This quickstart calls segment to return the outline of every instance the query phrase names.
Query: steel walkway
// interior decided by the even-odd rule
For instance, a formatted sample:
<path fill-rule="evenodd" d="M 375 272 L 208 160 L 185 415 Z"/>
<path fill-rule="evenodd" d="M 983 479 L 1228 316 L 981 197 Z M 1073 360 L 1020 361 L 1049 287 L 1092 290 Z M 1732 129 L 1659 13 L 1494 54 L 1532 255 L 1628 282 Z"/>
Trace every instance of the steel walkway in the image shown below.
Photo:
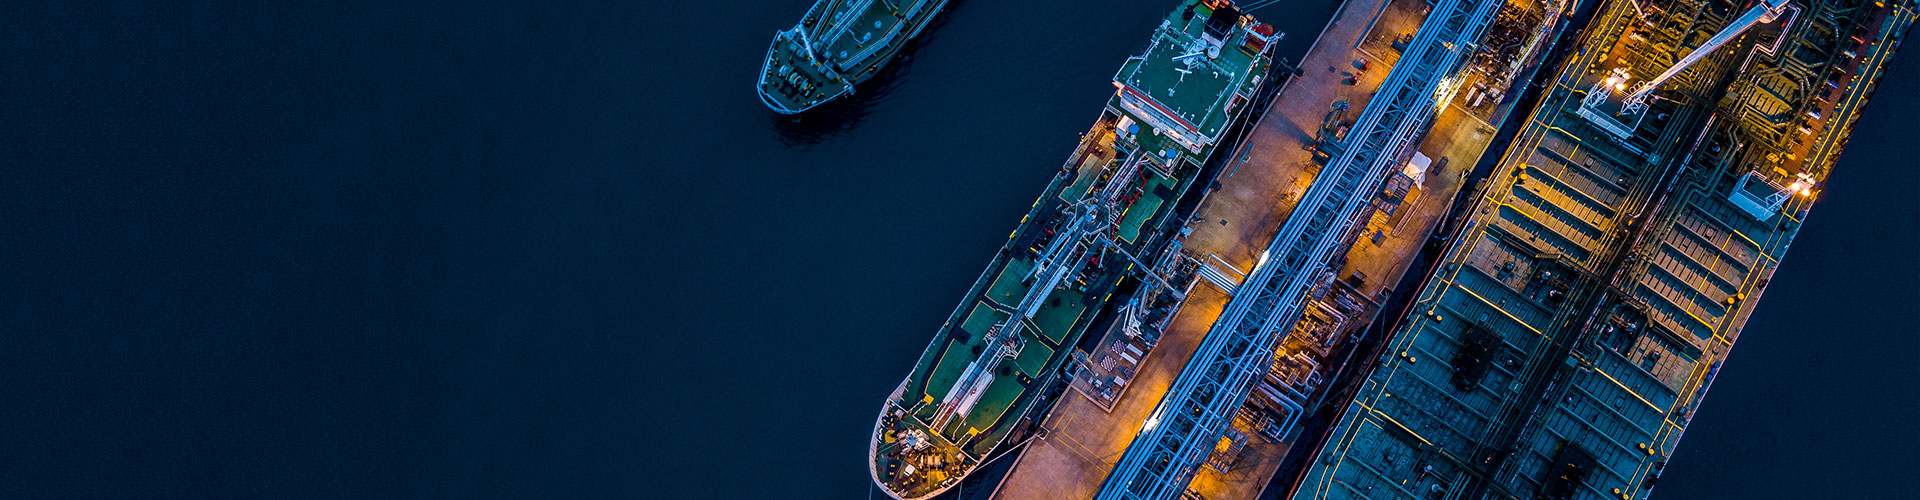
<path fill-rule="evenodd" d="M 1348 146 L 1320 174 L 1254 268 L 1253 274 L 1242 283 L 1191 359 L 1108 476 L 1097 498 L 1104 500 L 1162 500 L 1174 498 L 1182 492 L 1249 394 L 1250 384 L 1270 368 L 1275 334 L 1287 330 L 1298 317 L 1306 293 L 1330 272 L 1327 268 L 1332 252 L 1384 179 L 1443 103 L 1449 100 L 1460 82 L 1452 77 L 1474 50 L 1503 1 L 1499 0 L 1440 0 L 1345 140 Z"/>

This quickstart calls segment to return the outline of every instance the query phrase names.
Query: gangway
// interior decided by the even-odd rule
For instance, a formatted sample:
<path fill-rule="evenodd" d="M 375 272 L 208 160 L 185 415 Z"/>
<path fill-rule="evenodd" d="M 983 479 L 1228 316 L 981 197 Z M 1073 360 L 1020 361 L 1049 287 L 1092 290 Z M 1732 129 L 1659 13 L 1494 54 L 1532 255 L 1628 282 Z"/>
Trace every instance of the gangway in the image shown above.
<path fill-rule="evenodd" d="M 1110 473 L 1096 498 L 1103 500 L 1168 500 L 1180 495 L 1249 394 L 1252 384 L 1270 368 L 1274 338 L 1296 321 L 1308 290 L 1323 276 L 1334 249 L 1388 173 L 1398 170 L 1401 155 L 1459 85 L 1449 83 L 1478 43 L 1503 0 L 1440 0 L 1345 141 L 1347 146 L 1322 171 L 1222 313 L 1192 357 Z"/>

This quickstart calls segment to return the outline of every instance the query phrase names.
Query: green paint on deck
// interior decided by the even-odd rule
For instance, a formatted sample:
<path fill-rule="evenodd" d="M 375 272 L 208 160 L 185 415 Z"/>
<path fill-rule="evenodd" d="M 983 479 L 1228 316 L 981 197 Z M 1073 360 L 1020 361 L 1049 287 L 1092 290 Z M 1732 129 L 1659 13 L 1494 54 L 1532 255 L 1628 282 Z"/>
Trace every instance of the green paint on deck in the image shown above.
<path fill-rule="evenodd" d="M 1020 398 L 1027 388 L 1018 383 L 1015 376 L 1000 377 L 996 378 L 976 403 L 973 410 L 964 422 L 965 426 L 979 429 L 983 432 L 994 431 L 997 423 Z M 957 440 L 965 438 L 966 428 L 962 426 L 953 437 Z M 975 453 L 983 455 L 986 450 L 976 450 Z M 993 439 L 986 441 L 993 442 L 999 440 Z M 1003 428 L 999 432 L 1006 432 Z"/>
<path fill-rule="evenodd" d="M 1083 303 L 1085 295 L 1073 289 L 1062 289 L 1056 291 L 1036 313 L 1031 321 L 1042 333 L 1051 344 L 1058 345 L 1063 343 L 1076 322 L 1083 314 L 1086 308 Z M 1058 305 L 1054 305 L 1057 299 Z"/>
<path fill-rule="evenodd" d="M 1010 259 L 987 291 L 987 298 L 1007 308 L 1014 308 L 1025 295 L 1030 287 L 1021 283 L 1033 267 L 1033 262 L 1031 258 Z M 984 333 L 985 329 L 977 331 L 970 329 L 968 330 L 977 334 Z"/>
<path fill-rule="evenodd" d="M 1164 204 L 1168 201 L 1154 194 L 1156 189 L 1163 187 L 1173 191 L 1179 181 L 1156 175 L 1152 175 L 1143 185 L 1143 196 L 1128 209 L 1119 223 L 1118 228 L 1119 237 L 1125 242 L 1130 244 L 1135 242 L 1145 224 L 1149 223 Z"/>
<path fill-rule="evenodd" d="M 994 324 L 1010 316 L 996 310 L 985 303 L 977 303 L 961 327 L 968 335 L 966 342 L 948 341 L 923 390 L 923 396 L 930 396 L 937 402 L 943 399 L 967 366 L 978 357 L 972 352 L 972 347 L 981 345 L 981 340 L 987 330 Z"/>
<path fill-rule="evenodd" d="M 1100 176 L 1101 171 L 1105 168 L 1106 161 L 1091 165 L 1084 165 L 1076 170 L 1076 179 L 1072 184 L 1060 192 L 1059 197 L 1062 201 L 1070 202 L 1082 199 L 1091 189 Z"/>
<path fill-rule="evenodd" d="M 1088 310 L 1104 307 L 1112 286 L 1132 265 L 1109 260 L 1105 269 L 1070 278 L 1063 288 L 1034 290 L 1035 285 L 1023 282 L 1035 265 L 1029 248 L 1015 248 L 996 258 L 969 289 L 969 294 L 924 352 L 899 399 L 889 402 L 888 412 L 912 408 L 912 416 L 895 424 L 900 430 L 929 429 L 962 448 L 948 448 L 948 441 L 938 439 L 925 454 L 943 454 L 967 471 L 947 471 L 946 481 L 901 483 L 882 477 L 875 480 L 897 496 L 920 499 L 951 486 L 1015 429 L 1015 423 L 1035 406 L 1041 385 L 1071 357 L 1067 355 L 1094 317 Z M 1196 185 L 1197 165 L 1213 153 L 1214 137 L 1239 109 L 1225 109 L 1235 92 L 1251 92 L 1268 61 L 1240 49 L 1247 25 L 1238 25 L 1214 59 L 1194 62 L 1170 60 L 1173 55 L 1184 54 L 1199 39 L 1209 10 L 1195 0 L 1188 0 L 1167 16 L 1168 25 L 1154 34 L 1154 50 L 1128 60 L 1114 80 L 1136 86 L 1156 102 L 1129 104 L 1121 93 L 1110 98 L 1100 120 L 1088 130 L 1069 161 L 1072 179 L 1055 176 L 1011 238 L 1029 238 L 1053 225 L 1057 211 L 1098 191 L 1105 170 L 1132 154 L 1152 156 L 1140 171 L 1145 177 L 1139 196 L 1124 212 L 1112 214 L 1118 227 L 1110 234 L 1130 252 L 1151 251 L 1152 229 L 1159 227 L 1177 198 Z M 1017 325 L 1023 344 L 1019 355 L 1001 363 L 971 409 L 941 430 L 925 428 L 968 365 L 975 362 L 987 331 L 1005 319 L 1028 293 L 1044 295 L 1033 317 Z M 1203 133 L 1183 136 L 1196 142 L 1197 150 L 1189 150 L 1148 124 L 1163 118 L 1143 116 L 1137 104 L 1163 110 L 1195 123 Z M 873 458 L 882 471 L 902 458 L 882 444 Z M 1137 133 L 1116 135 L 1113 129 L 1123 117 L 1138 124 Z M 1082 280 L 1101 296 L 1090 298 L 1079 289 Z M 1131 185 L 1133 178 L 1116 180 Z"/>
<path fill-rule="evenodd" d="M 1038 376 L 1043 370 L 1055 351 L 1041 342 L 1028 342 L 1023 348 L 1021 354 L 1013 360 L 1010 366 L 1018 373 L 1024 373 L 1030 376 Z"/>

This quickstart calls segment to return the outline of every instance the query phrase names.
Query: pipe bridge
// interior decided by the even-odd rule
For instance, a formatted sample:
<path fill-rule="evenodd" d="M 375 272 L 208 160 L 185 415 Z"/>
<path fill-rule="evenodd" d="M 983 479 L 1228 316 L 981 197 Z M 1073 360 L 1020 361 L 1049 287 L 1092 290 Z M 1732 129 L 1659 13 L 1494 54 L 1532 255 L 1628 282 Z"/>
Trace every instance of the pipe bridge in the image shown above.
<path fill-rule="evenodd" d="M 1449 81 L 1480 41 L 1503 0 L 1440 0 L 1356 124 L 1344 150 L 1319 175 L 1196 351 L 1107 478 L 1096 498 L 1103 500 L 1166 500 L 1180 495 L 1249 394 L 1250 384 L 1270 368 L 1275 337 L 1296 322 L 1306 294 L 1325 273 L 1334 249 L 1400 157 L 1459 86 Z"/>

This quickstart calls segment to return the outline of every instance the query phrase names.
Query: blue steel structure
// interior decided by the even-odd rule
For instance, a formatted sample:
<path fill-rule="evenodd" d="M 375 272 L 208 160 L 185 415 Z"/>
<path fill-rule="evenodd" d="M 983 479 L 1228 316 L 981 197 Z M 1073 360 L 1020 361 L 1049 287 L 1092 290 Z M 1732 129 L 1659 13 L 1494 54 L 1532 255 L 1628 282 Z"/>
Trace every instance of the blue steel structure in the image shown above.
<path fill-rule="evenodd" d="M 1249 396 L 1250 384 L 1269 369 L 1276 334 L 1288 330 L 1298 318 L 1307 292 L 1327 275 L 1333 252 L 1389 173 L 1393 172 L 1418 136 L 1459 85 L 1452 79 L 1476 48 L 1503 0 L 1440 0 L 1354 126 L 1342 152 L 1323 169 L 1192 357 L 1114 468 L 1097 496 L 1101 500 L 1173 499 L 1183 491 L 1237 411 Z"/>

